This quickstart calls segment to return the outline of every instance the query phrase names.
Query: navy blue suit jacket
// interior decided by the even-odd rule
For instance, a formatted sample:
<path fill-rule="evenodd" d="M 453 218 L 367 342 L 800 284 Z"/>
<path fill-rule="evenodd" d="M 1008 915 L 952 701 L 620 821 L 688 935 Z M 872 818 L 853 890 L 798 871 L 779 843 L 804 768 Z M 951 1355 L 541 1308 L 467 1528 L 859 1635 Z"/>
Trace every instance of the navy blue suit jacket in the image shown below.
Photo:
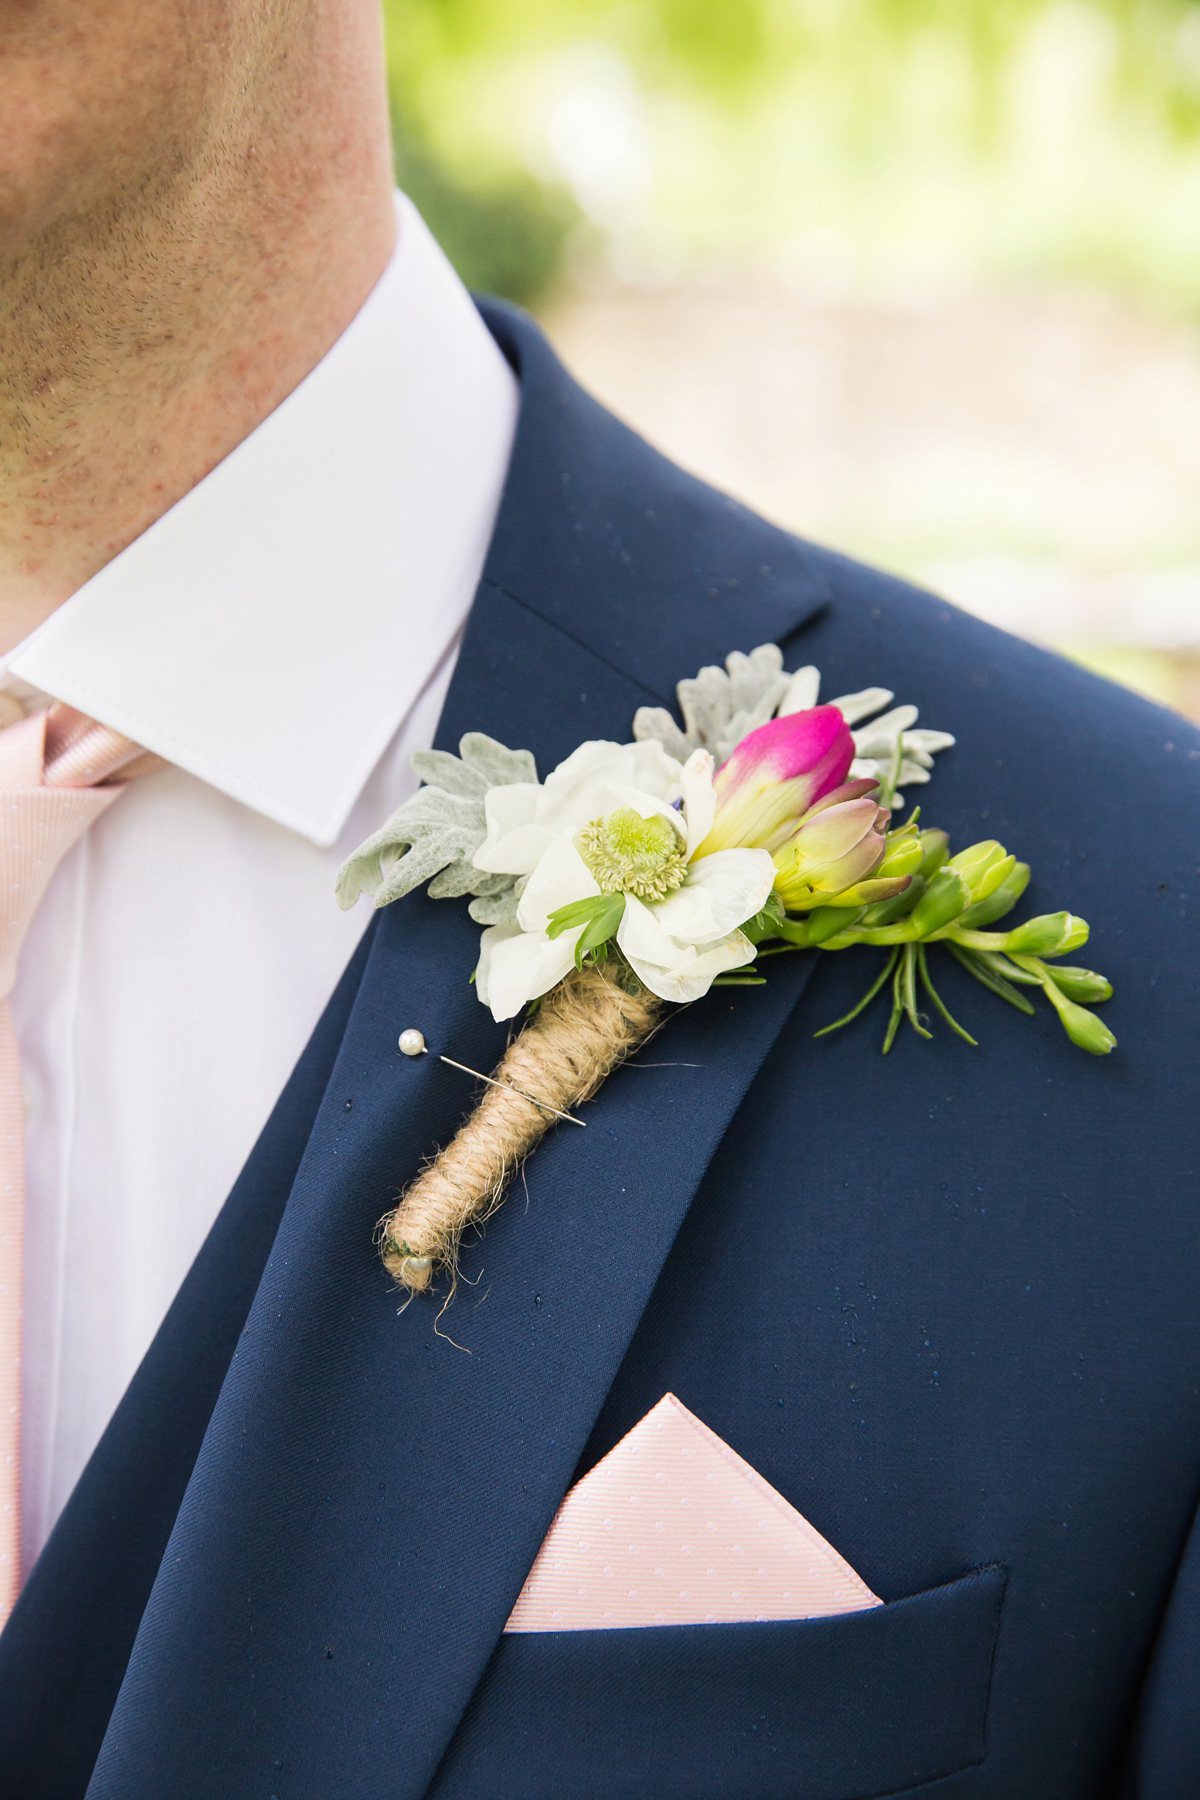
<path fill-rule="evenodd" d="M 589 1108 L 587 1132 L 563 1128 L 537 1149 L 520 1190 L 467 1249 L 464 1287 L 438 1335 L 428 1301 L 400 1314 L 371 1244 L 375 1220 L 469 1103 L 469 1083 L 437 1061 L 397 1055 L 405 1026 L 473 1068 L 491 1067 L 505 1039 L 467 983 L 478 939 L 464 905 L 414 894 L 378 915 L 45 1551 L 0 1643 L 0 1792 L 12 1800 L 701 1800 L 849 1800 L 928 1789 L 942 1800 L 1194 1800 L 1200 1793 L 1200 1548 L 1186 1549 L 1200 1481 L 1200 1291 L 1195 1098 L 1198 735 L 1181 721 L 880 574 L 791 538 L 668 464 L 573 385 L 527 319 L 491 305 L 485 315 L 522 381 L 521 419 L 502 509 L 438 735 L 445 748 L 473 727 L 534 751 L 543 774 L 585 737 L 626 738 L 639 703 L 671 703 L 677 679 L 768 640 L 823 670 L 826 694 L 884 683 L 960 740 L 940 761 L 925 811 L 960 844 L 994 835 L 1033 865 L 1032 911 L 1068 907 L 1093 921 L 1092 959 L 1114 979 L 1118 1053 L 1100 1062 L 1072 1049 L 1047 1008 L 1030 1021 L 948 968 L 941 979 L 981 1046 L 905 1033 L 883 1061 L 879 1015 L 814 1044 L 865 983 L 869 955 L 777 958 L 765 988 L 718 991 L 671 1019 L 650 1064 L 619 1071 Z M 889 1604 L 833 1620 L 502 1637 L 503 1624 L 564 1491 L 670 1389 L 806 1515 Z"/>

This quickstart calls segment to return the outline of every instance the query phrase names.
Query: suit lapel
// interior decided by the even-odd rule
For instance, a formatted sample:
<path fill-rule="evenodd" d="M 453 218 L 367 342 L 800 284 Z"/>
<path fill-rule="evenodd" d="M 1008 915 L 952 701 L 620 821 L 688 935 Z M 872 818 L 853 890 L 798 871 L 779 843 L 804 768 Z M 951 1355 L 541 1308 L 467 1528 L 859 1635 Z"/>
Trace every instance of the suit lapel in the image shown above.
<path fill-rule="evenodd" d="M 466 1284 L 443 1317 L 426 1301 L 398 1313 L 371 1246 L 372 1226 L 433 1147 L 450 1135 L 473 1097 L 470 1081 L 433 1059 L 398 1056 L 398 1031 L 417 1025 L 433 1047 L 475 1067 L 491 1067 L 505 1040 L 468 985 L 479 935 L 462 905 L 415 894 L 381 913 L 345 1038 L 152 1594 L 89 1793 L 93 1800 L 234 1793 L 423 1795 L 579 1458 L 689 1202 L 726 1127 L 808 976 L 808 958 L 780 958 L 768 988 L 717 993 L 674 1017 L 638 1066 L 617 1073 L 587 1110 L 587 1130 L 563 1125 L 540 1146 L 508 1202 L 465 1256 Z M 782 568 L 750 580 L 744 519 L 725 550 L 710 518 L 715 504 L 577 393 L 530 328 L 498 310 L 488 321 L 521 372 L 524 403 L 508 490 L 438 737 L 447 747 L 471 727 L 534 750 L 542 773 L 586 736 L 627 737 L 633 709 L 728 650 L 787 635 L 824 600 L 798 548 L 760 526 Z"/>
<path fill-rule="evenodd" d="M 492 609 L 475 605 L 456 677 L 443 715 L 440 737 L 452 744 L 465 729 L 523 730 L 543 773 L 589 736 L 630 734 L 627 693 L 612 682 L 621 673 L 646 696 L 672 706 L 677 682 L 732 651 L 787 639 L 828 605 L 829 580 L 806 545 L 767 525 L 728 497 L 714 493 L 664 459 L 575 385 L 537 331 L 515 310 L 489 301 L 484 316 L 521 380 L 522 402 L 509 477 L 485 567 L 483 593 L 507 597 L 526 621 L 522 630 L 511 613 L 512 637 L 496 633 Z"/>
<path fill-rule="evenodd" d="M 38 1559 L 0 1640 L 0 1792 L 70 1800 L 83 1793 L 105 1732 L 142 1616 L 218 1395 L 226 1376 L 339 1051 L 369 948 L 370 933 L 359 947 L 171 1308 Z"/>

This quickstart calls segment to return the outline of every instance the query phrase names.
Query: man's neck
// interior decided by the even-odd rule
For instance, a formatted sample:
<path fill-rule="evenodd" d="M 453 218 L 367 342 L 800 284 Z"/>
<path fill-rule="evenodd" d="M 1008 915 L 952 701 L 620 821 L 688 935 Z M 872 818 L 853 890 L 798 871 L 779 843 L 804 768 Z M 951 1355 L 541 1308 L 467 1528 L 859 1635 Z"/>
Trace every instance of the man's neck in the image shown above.
<path fill-rule="evenodd" d="M 385 267 L 396 234 L 385 120 L 382 116 L 351 132 L 339 118 L 331 130 L 259 148 L 251 130 L 239 147 L 166 173 L 154 192 L 143 189 L 130 204 L 60 218 L 0 265 L 0 652 L 11 648 L 224 458 L 305 376 L 349 323 Z"/>

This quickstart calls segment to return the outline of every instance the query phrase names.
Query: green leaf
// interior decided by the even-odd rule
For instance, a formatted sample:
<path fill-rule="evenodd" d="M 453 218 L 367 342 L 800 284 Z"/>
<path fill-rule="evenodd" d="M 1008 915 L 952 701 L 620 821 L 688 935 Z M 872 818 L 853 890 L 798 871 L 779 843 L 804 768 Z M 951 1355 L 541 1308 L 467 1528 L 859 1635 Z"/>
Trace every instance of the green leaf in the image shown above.
<path fill-rule="evenodd" d="M 891 952 L 880 973 L 863 996 L 851 1010 L 836 1021 L 813 1034 L 816 1039 L 839 1030 L 856 1018 L 869 1005 L 892 974 L 900 954 L 900 948 L 896 947 Z"/>
<path fill-rule="evenodd" d="M 585 957 L 591 954 L 599 954 L 614 936 L 623 916 L 625 905 L 625 895 L 606 896 L 609 902 L 607 910 L 600 913 L 586 926 L 576 945 L 575 954 L 576 967 L 581 967 Z"/>
<path fill-rule="evenodd" d="M 910 944 L 903 947 L 901 966 L 903 1001 L 904 1009 L 914 1030 L 921 1036 L 929 1039 L 933 1035 L 921 1023 L 921 1015 L 918 1010 L 916 994 L 917 946 Z"/>
<path fill-rule="evenodd" d="M 614 898 L 619 898 L 623 912 L 623 896 L 613 896 L 600 894 L 568 903 L 556 909 L 549 914 L 546 927 L 548 937 L 554 939 L 571 929 L 588 924 L 598 915 L 602 915 Z"/>
<path fill-rule="evenodd" d="M 766 940 L 780 935 L 778 927 L 784 923 L 786 917 L 783 905 L 778 895 L 772 892 L 768 897 L 764 906 L 756 915 L 741 926 L 743 933 L 756 945 Z"/>
<path fill-rule="evenodd" d="M 917 958 L 921 982 L 936 1008 L 948 1025 L 971 1046 L 978 1047 L 977 1041 L 952 1016 L 934 987 L 928 972 L 926 947 L 922 944 L 917 946 Z"/>
<path fill-rule="evenodd" d="M 995 965 L 999 959 L 988 955 L 964 949 L 952 940 L 945 940 L 946 946 L 954 957 L 977 981 L 1021 1011 L 1032 1016 L 1037 1010 L 1030 1000 L 1008 981 Z"/>
<path fill-rule="evenodd" d="M 903 1012 L 904 1005 L 903 994 L 903 984 L 904 962 L 898 958 L 892 980 L 893 1005 L 883 1045 L 882 1054 L 887 1055 L 892 1047 Z"/>
<path fill-rule="evenodd" d="M 547 923 L 547 935 L 553 939 L 572 929 L 584 927 L 575 947 L 575 966 L 581 967 L 585 956 L 599 951 L 615 934 L 622 920 L 625 908 L 625 895 L 619 893 L 591 896 L 562 906 L 550 914 Z"/>

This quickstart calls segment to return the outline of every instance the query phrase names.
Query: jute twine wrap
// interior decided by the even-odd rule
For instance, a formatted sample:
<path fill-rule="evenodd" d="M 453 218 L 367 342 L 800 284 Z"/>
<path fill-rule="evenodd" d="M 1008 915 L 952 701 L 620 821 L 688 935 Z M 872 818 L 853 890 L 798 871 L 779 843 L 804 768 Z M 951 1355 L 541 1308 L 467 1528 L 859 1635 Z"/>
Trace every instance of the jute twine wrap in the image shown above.
<path fill-rule="evenodd" d="M 622 987 L 612 964 L 573 971 L 547 995 L 492 1074 L 507 1087 L 488 1086 L 477 1106 L 449 1144 L 407 1189 L 396 1209 L 381 1222 L 379 1236 L 384 1265 L 399 1284 L 414 1293 L 426 1290 L 440 1266 L 455 1274 L 459 1242 L 466 1227 L 487 1217 L 500 1204 L 508 1179 L 556 1119 L 515 1090 L 522 1090 L 564 1113 L 591 1097 L 610 1073 L 645 1041 L 660 1019 L 663 1003 L 620 970 L 634 991 Z"/>

